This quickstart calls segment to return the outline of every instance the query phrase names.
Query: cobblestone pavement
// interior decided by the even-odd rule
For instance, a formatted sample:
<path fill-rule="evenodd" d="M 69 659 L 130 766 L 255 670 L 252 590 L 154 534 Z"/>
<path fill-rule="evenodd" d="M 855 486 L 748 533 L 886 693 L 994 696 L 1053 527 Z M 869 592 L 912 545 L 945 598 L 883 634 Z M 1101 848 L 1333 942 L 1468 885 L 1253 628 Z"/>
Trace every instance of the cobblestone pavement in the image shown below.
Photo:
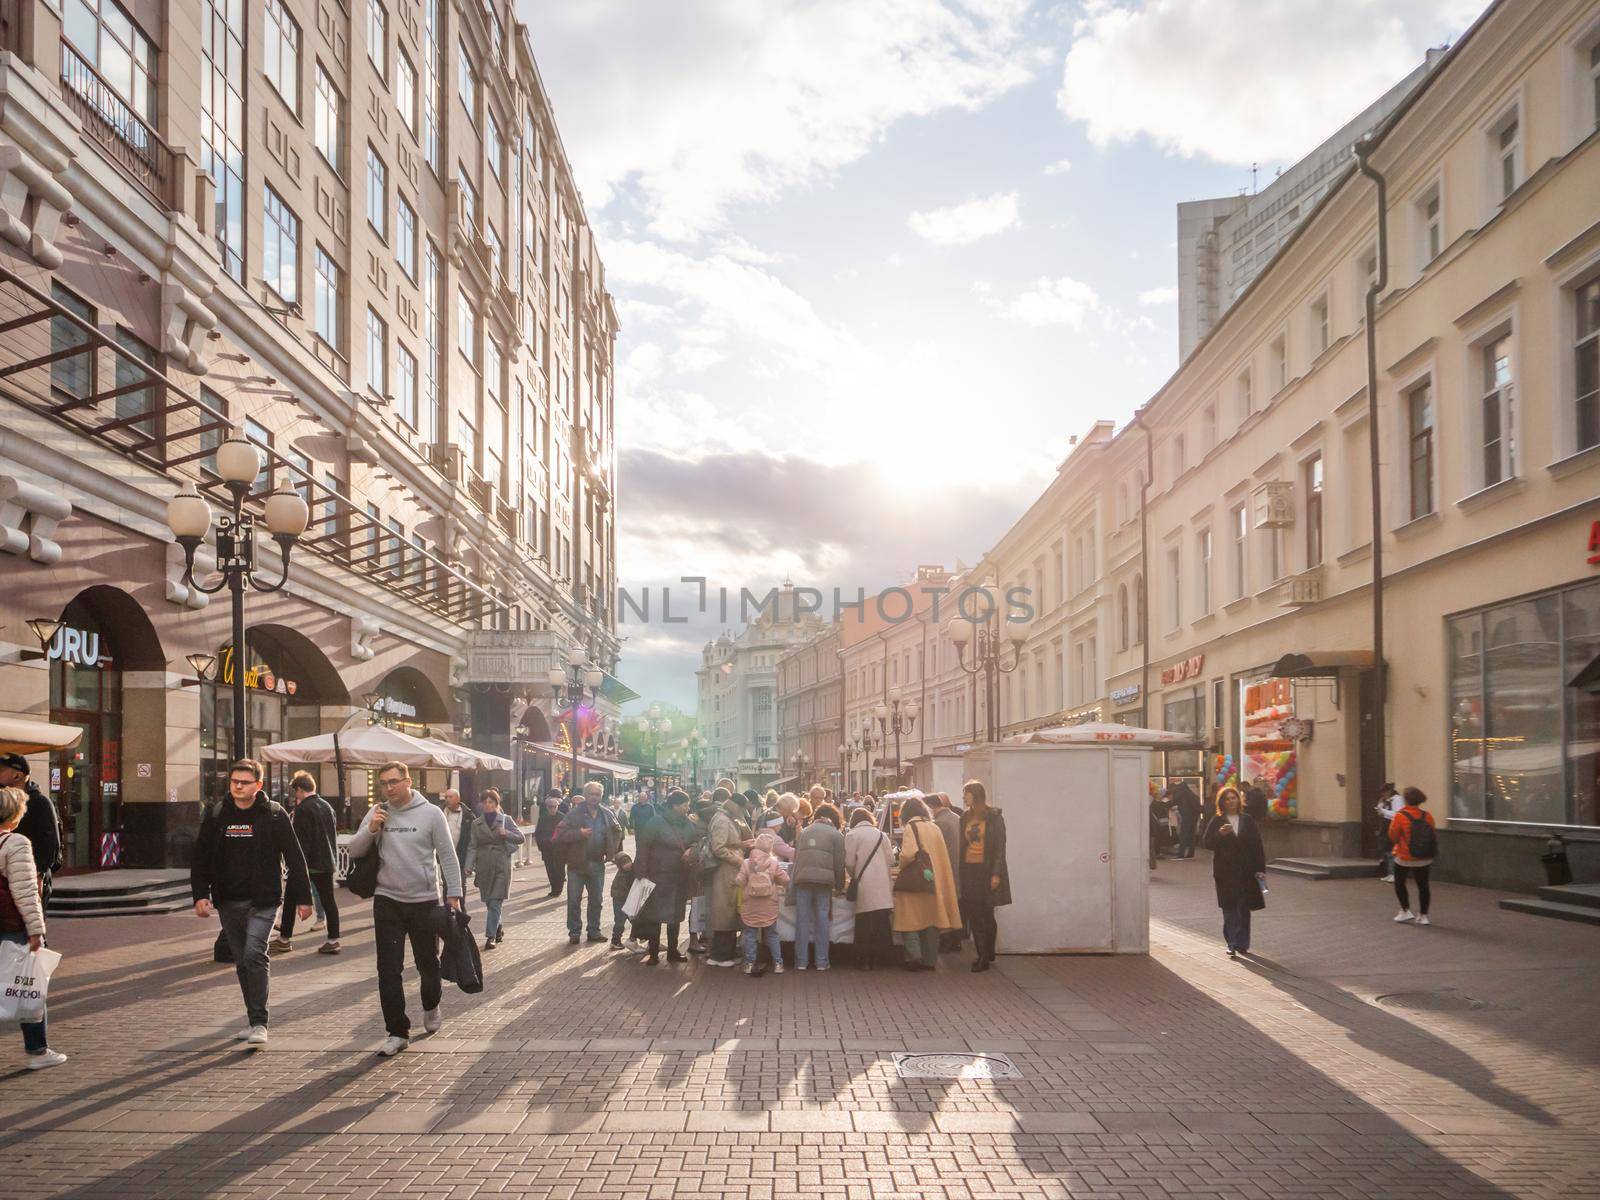
<path fill-rule="evenodd" d="M 370 907 L 348 898 L 343 956 L 316 957 L 314 935 L 274 962 L 271 1047 L 250 1053 L 230 1039 L 244 1022 L 233 971 L 208 961 L 215 924 L 184 915 L 55 922 L 52 940 L 65 955 L 50 1011 L 51 1044 L 72 1056 L 65 1068 L 26 1073 L 15 1029 L 0 1032 L 0 1194 L 13 1197 L 466 1197 L 478 1194 L 611 1200 L 938 1197 L 1600 1197 L 1600 931 L 1498 911 L 1493 892 L 1436 884 L 1433 928 L 1394 926 L 1392 892 L 1374 880 L 1317 883 L 1273 877 L 1269 911 L 1257 917 L 1254 962 L 1226 960 L 1205 862 L 1163 863 L 1153 876 L 1150 957 L 1006 958 L 982 976 L 951 955 L 937 975 L 835 970 L 757 979 L 704 966 L 643 968 L 636 954 L 566 944 L 563 901 L 546 901 L 531 869 L 519 871 L 505 944 L 488 957 L 488 987 L 474 998 L 447 987 L 444 1029 L 391 1061 L 372 1054 L 382 1035 L 372 963 Z M 942 1050 L 1006 1053 L 1021 1073 L 1017 1079 L 899 1079 L 895 1053 Z"/>

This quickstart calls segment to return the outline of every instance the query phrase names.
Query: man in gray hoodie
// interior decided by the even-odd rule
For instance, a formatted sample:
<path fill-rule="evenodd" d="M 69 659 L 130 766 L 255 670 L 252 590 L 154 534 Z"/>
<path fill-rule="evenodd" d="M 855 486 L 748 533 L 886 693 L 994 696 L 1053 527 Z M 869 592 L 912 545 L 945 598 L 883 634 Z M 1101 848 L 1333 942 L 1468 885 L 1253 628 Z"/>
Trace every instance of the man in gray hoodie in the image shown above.
<path fill-rule="evenodd" d="M 442 993 L 439 957 L 439 929 L 435 921 L 442 872 L 447 906 L 460 908 L 464 882 L 444 812 L 412 788 L 408 767 L 393 761 L 380 768 L 377 778 L 383 798 L 347 846 L 353 860 L 377 843 L 380 860 L 374 906 L 374 921 L 380 1002 L 388 1035 L 378 1053 L 392 1057 L 408 1047 L 410 1028 L 403 985 L 404 949 L 408 937 L 421 980 L 424 1030 L 435 1033 L 443 1023 L 439 1010 Z"/>

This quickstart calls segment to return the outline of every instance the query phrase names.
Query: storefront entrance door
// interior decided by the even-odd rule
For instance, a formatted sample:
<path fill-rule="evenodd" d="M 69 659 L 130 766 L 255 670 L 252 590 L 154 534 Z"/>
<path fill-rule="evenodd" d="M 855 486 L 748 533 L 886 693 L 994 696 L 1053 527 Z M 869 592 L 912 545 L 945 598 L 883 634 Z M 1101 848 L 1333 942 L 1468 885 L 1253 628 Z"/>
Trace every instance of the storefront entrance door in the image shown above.
<path fill-rule="evenodd" d="M 120 798 L 118 770 L 104 771 L 107 753 L 120 760 L 120 749 L 113 736 L 108 744 L 100 716 L 58 711 L 52 713 L 52 722 L 83 729 L 83 736 L 76 747 L 51 755 L 51 789 L 57 804 L 63 829 L 62 860 L 64 873 L 100 869 L 104 834 L 115 830 Z"/>

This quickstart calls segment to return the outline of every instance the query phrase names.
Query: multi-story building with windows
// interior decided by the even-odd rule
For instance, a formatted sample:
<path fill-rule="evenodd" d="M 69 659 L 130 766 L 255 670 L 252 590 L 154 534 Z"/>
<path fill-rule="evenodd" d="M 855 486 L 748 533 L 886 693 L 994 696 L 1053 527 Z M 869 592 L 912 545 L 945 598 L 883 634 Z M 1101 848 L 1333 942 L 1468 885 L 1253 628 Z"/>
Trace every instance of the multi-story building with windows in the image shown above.
<path fill-rule="evenodd" d="M 840 664 L 840 626 L 835 621 L 812 639 L 779 657 L 777 699 L 779 727 L 779 759 L 789 785 L 797 789 L 817 783 L 837 788 L 842 770 L 843 704 L 843 676 Z"/>
<path fill-rule="evenodd" d="M 4 177 L 0 272 L 0 623 L 9 653 L 0 708 L 84 724 L 81 749 L 38 766 L 64 806 L 73 867 L 121 859 L 136 866 L 181 861 L 201 803 L 230 756 L 291 735 L 336 726 L 366 699 L 386 716 L 497 747 L 553 741 L 547 672 L 578 645 L 608 672 L 598 712 L 615 714 L 614 543 L 614 309 L 528 38 L 507 0 L 193 0 L 0 2 L 0 140 Z M 227 609 L 183 583 L 183 556 L 164 527 L 164 503 L 187 482 L 222 502 L 214 454 L 230 429 L 242 431 L 267 462 L 251 508 L 274 486 L 297 489 L 313 511 L 283 592 L 247 597 L 252 741 L 230 746 L 227 687 L 186 684 L 185 655 L 210 652 L 232 670 Z M 59 619 L 101 648 L 98 660 L 29 662 L 28 618 Z M 532 753 L 518 779 L 535 787 L 551 759 Z"/>

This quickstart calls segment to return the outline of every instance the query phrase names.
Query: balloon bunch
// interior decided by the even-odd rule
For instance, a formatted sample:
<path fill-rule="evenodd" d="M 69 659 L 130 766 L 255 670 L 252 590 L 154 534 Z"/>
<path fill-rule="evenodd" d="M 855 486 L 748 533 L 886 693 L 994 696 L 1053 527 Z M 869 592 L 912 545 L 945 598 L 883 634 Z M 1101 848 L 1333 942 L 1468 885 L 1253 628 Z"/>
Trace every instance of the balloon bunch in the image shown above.
<path fill-rule="evenodd" d="M 1212 755 L 1212 780 L 1216 789 L 1230 786 L 1235 787 L 1239 786 L 1238 767 L 1231 753 Z"/>

